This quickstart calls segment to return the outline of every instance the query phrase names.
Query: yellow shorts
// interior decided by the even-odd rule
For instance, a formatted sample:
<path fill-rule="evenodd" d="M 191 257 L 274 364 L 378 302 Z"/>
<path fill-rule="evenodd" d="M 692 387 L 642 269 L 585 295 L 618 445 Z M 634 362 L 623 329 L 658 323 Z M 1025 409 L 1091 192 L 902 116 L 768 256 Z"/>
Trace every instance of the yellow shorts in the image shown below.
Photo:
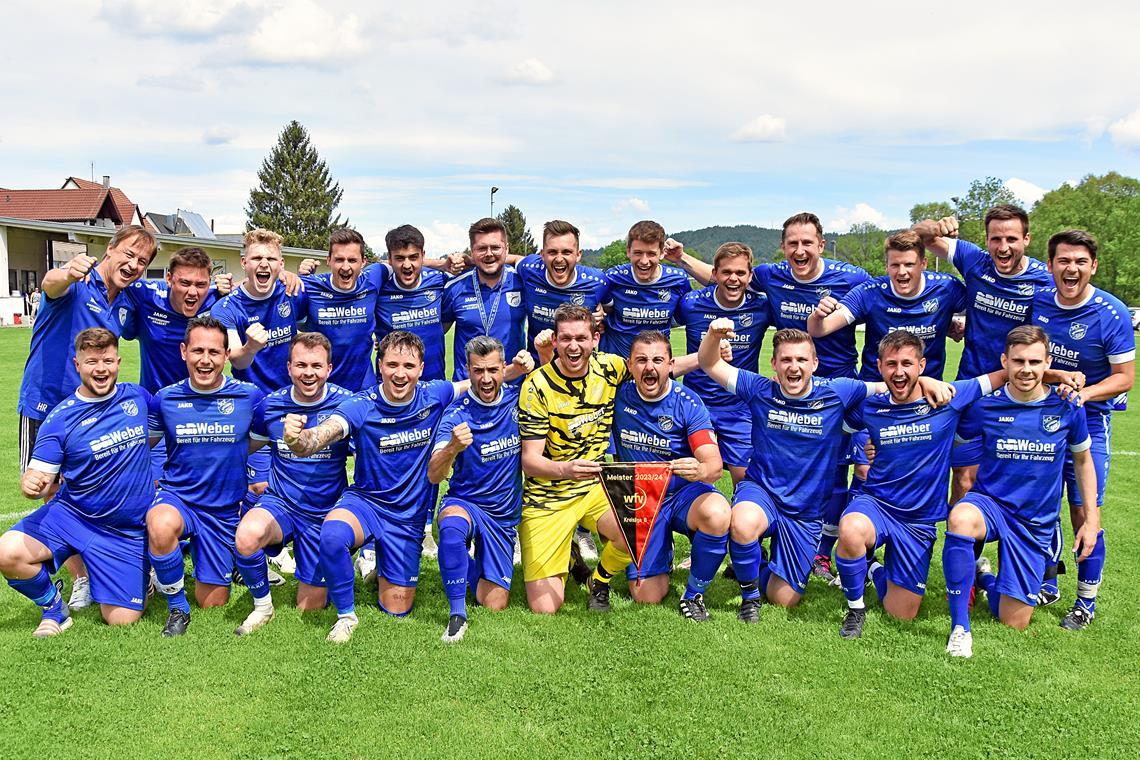
<path fill-rule="evenodd" d="M 611 509 L 600 483 L 595 483 L 585 494 L 559 509 L 524 508 L 518 532 L 523 561 L 524 581 L 528 582 L 555 576 L 565 576 L 569 569 L 572 539 L 577 525 L 581 525 L 596 532 L 598 520 Z"/>

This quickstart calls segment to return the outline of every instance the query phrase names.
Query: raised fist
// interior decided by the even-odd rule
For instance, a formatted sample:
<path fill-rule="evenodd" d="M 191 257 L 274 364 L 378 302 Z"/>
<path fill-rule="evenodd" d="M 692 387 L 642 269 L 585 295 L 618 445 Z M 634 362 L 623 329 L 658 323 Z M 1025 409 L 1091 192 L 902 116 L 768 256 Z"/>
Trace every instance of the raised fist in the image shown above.
<path fill-rule="evenodd" d="M 297 442 L 302 432 L 307 421 L 307 416 L 291 413 L 286 415 L 283 421 L 283 433 L 282 437 L 286 445 L 291 445 Z"/>
<path fill-rule="evenodd" d="M 815 311 L 820 317 L 825 317 L 836 311 L 839 305 L 839 301 L 833 297 L 829 296 L 824 296 L 817 305 Z"/>
<path fill-rule="evenodd" d="M 468 424 L 464 422 L 452 428 L 450 445 L 455 449 L 462 451 L 472 444 L 473 440 L 473 434 Z"/>
<path fill-rule="evenodd" d="M 672 263 L 678 264 L 681 263 L 684 250 L 683 244 L 670 237 L 665 241 L 663 251 L 663 259 Z"/>
<path fill-rule="evenodd" d="M 734 323 L 732 319 L 725 317 L 721 317 L 713 320 L 709 325 L 707 332 L 718 340 L 730 339 L 735 337 L 734 327 Z"/>
<path fill-rule="evenodd" d="M 269 340 L 269 334 L 265 327 L 258 321 L 249 325 L 246 331 L 247 345 L 251 347 L 253 351 L 259 351 L 266 346 Z"/>
<path fill-rule="evenodd" d="M 97 263 L 97 259 L 91 256 L 84 254 L 78 254 L 67 264 L 67 276 L 71 281 L 76 282 L 83 280 L 87 277 L 91 270 Z"/>
<path fill-rule="evenodd" d="M 220 273 L 214 276 L 214 286 L 217 291 L 218 295 L 223 296 L 227 295 L 233 291 L 233 275 L 229 273 Z"/>

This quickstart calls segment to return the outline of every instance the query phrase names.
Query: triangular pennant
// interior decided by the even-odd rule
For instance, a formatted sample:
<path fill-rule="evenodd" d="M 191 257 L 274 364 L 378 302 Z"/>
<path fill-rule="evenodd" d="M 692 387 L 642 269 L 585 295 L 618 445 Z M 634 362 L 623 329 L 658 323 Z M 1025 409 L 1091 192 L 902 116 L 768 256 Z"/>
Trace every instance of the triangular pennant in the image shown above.
<path fill-rule="evenodd" d="M 600 479 L 627 548 L 640 577 L 640 569 L 650 537 L 666 493 L 672 474 L 671 466 L 666 462 L 636 463 L 614 462 L 601 464 Z"/>

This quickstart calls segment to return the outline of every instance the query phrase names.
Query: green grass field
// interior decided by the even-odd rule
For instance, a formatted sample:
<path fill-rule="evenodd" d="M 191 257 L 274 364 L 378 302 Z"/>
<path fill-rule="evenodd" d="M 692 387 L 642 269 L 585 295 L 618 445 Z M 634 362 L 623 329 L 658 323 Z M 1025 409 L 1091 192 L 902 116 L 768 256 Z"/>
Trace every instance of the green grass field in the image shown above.
<path fill-rule="evenodd" d="M 914 623 L 893 622 L 872 606 L 863 639 L 845 643 L 836 635 L 844 607 L 841 591 L 813 581 L 802 605 L 790 612 L 766 606 L 757 627 L 736 622 L 737 587 L 719 578 L 708 595 L 714 620 L 705 626 L 682 621 L 675 608 L 683 571 L 663 606 L 646 609 L 620 597 L 607 617 L 586 614 L 583 591 L 571 587 L 564 610 L 550 619 L 528 614 L 519 573 L 508 611 L 494 615 L 475 607 L 466 640 L 452 647 L 438 641 L 448 612 L 435 564 L 425 561 L 415 611 L 405 620 L 386 618 L 359 591 L 361 624 L 349 645 L 336 648 L 323 640 L 336 615 L 331 610 L 302 616 L 292 606 L 295 583 L 273 590 L 278 619 L 253 636 L 238 640 L 231 633 L 252 607 L 247 591 L 239 588 L 226 608 L 193 612 L 193 624 L 183 638 L 168 641 L 158 636 L 167 611 L 160 599 L 134 627 L 113 630 L 101 624 L 96 609 L 80 611 L 73 629 L 53 640 L 32 640 L 40 611 L 6 587 L 0 588 L 0 756 L 381 756 L 564 757 L 691 756 L 886 757 L 908 755 L 1079 757 L 1131 756 L 1140 734 L 1140 513 L 1131 495 L 1140 492 L 1140 426 L 1136 409 L 1116 416 L 1112 480 L 1104 516 L 1109 558 L 1097 619 L 1087 631 L 1073 634 L 1056 625 L 1074 598 L 1075 573 L 1062 577 L 1063 603 L 1038 611 L 1029 630 L 1021 634 L 993 623 L 982 605 L 974 612 L 975 654 L 970 661 L 950 661 L 943 651 L 949 628 L 938 547 L 923 609 Z M 0 392 L 0 406 L 9 410 L 0 429 L 0 467 L 9 484 L 0 490 L 0 529 L 31 508 L 17 488 L 17 392 L 30 330 L 0 330 L 0 364 L 8 368 Z M 134 344 L 125 344 L 124 380 L 138 377 Z"/>

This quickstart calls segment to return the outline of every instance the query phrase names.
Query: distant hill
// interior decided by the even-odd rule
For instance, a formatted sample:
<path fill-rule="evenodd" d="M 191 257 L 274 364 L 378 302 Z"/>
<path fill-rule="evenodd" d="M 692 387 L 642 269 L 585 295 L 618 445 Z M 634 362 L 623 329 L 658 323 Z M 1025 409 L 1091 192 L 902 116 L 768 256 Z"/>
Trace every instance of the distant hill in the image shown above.
<path fill-rule="evenodd" d="M 756 262 L 772 261 L 780 258 L 779 249 L 781 237 L 781 230 L 764 228 L 753 225 L 737 225 L 735 226 L 716 226 L 695 230 L 672 233 L 671 236 L 684 244 L 686 248 L 695 250 L 703 260 L 710 261 L 717 248 L 723 243 L 732 241 L 745 243 L 752 248 Z M 583 263 L 595 265 L 602 249 L 583 251 Z"/>

